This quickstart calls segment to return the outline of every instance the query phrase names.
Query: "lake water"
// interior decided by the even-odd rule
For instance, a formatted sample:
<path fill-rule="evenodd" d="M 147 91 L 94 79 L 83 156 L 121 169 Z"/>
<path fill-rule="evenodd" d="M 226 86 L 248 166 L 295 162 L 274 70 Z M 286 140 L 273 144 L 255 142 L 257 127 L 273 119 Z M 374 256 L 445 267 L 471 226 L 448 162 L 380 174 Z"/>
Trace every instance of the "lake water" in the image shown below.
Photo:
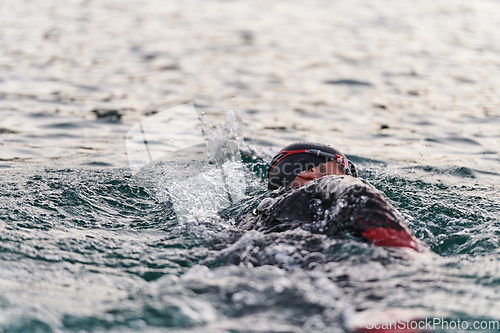
<path fill-rule="evenodd" d="M 469 327 L 480 321 L 500 322 L 500 85 L 500 29 L 499 3 L 492 1 L 333 1 L 205 1 L 197 0 L 175 1 L 49 1 L 3 0 L 0 4 L 0 326 L 2 332 L 353 332 L 377 321 L 434 319 L 466 321 Z M 352 238 L 335 239 L 299 230 L 276 234 L 242 231 L 217 214 L 217 208 L 191 193 L 219 194 L 204 185 L 214 177 L 186 177 L 184 166 L 146 180 L 131 173 L 127 151 L 127 133 L 139 122 L 172 109 L 192 101 L 208 131 L 205 138 L 229 140 L 240 147 L 244 169 L 225 171 L 230 183 L 240 188 L 238 209 L 246 209 L 266 191 L 266 181 L 259 175 L 277 150 L 295 141 L 312 141 L 330 144 L 342 151 L 357 164 L 361 176 L 384 193 L 389 201 L 401 212 L 414 235 L 430 247 L 423 253 L 373 246 Z M 165 131 L 168 140 L 150 143 L 172 147 L 205 140 L 200 132 L 183 123 Z M 193 187 L 173 203 L 172 188 L 179 193 Z M 431 331 L 458 331 L 438 325 Z"/>

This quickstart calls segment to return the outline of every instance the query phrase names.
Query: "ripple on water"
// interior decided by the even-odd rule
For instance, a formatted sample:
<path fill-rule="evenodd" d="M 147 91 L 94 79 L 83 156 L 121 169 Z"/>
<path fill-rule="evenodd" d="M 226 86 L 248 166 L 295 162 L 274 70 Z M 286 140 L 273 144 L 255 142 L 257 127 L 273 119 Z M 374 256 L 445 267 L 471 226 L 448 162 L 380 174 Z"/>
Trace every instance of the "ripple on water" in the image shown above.
<path fill-rule="evenodd" d="M 265 234 L 234 229 L 229 221 L 217 217 L 177 224 L 171 206 L 157 199 L 157 189 L 134 179 L 122 169 L 100 168 L 57 168 L 9 170 L 4 187 L 0 189 L 0 217 L 2 221 L 1 253 L 4 272 L 26 272 L 22 279 L 37 279 L 40 288 L 54 288 L 54 280 L 61 284 L 55 294 L 78 288 L 88 294 L 98 280 L 113 296 L 88 296 L 92 305 L 79 304 L 80 312 L 51 306 L 51 312 L 57 323 L 42 319 L 39 324 L 54 328 L 96 330 L 132 330 L 151 326 L 192 330 L 225 331 L 243 330 L 252 325 L 259 325 L 262 331 L 320 332 L 330 327 L 347 328 L 358 312 L 389 307 L 437 309 L 446 314 L 458 313 L 454 303 L 436 302 L 434 295 L 453 298 L 463 312 L 471 307 L 462 303 L 465 289 L 479 298 L 473 305 L 481 308 L 484 316 L 493 316 L 481 296 L 500 280 L 498 273 L 464 276 L 462 265 L 468 264 L 463 255 L 473 258 L 496 255 L 499 247 L 499 210 L 494 199 L 485 197 L 481 188 L 444 184 L 441 179 L 468 179 L 466 174 L 452 175 L 445 169 L 434 167 L 402 169 L 397 173 L 387 173 L 383 162 L 354 157 L 362 165 L 361 174 L 379 188 L 405 216 L 411 230 L 442 257 L 416 258 L 403 251 L 373 246 L 348 237 L 335 239 L 301 230 Z M 24 312 L 23 316 L 11 320 L 9 325 L 31 326 L 33 317 Z M 60 276 L 49 282 L 38 279 L 37 275 L 51 270 Z M 42 292 L 31 297 L 39 303 L 49 302 Z M 3 293 L 11 303 L 16 289 L 7 289 Z M 258 195 L 266 183 L 257 181 L 253 190 Z M 11 307 L 25 309 L 25 301 L 19 299 Z M 429 287 L 429 280 L 438 285 L 446 290 Z M 415 177 L 414 172 L 438 177 Z M 76 281 L 76 277 L 89 282 L 85 286 Z M 418 293 L 417 298 L 407 296 Z M 256 204 L 250 199 L 248 205 Z"/>

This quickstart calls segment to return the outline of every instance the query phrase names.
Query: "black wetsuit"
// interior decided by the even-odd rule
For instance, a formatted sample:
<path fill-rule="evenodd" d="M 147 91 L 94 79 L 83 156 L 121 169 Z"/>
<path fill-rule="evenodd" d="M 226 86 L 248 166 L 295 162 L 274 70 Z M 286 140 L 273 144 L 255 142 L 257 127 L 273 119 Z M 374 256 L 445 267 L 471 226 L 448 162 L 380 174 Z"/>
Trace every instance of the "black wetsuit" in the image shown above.
<path fill-rule="evenodd" d="M 300 228 L 333 236 L 340 235 L 347 232 L 356 237 L 360 237 L 376 245 L 398 247 L 408 247 L 418 250 L 417 241 L 411 234 L 402 217 L 393 206 L 383 199 L 377 190 L 358 179 L 348 176 L 325 176 L 293 189 L 282 188 L 271 193 L 275 198 L 268 197 L 262 200 L 257 208 L 238 219 L 239 226 L 247 230 L 258 230 L 266 233 L 275 232 L 280 232 L 291 229 Z"/>

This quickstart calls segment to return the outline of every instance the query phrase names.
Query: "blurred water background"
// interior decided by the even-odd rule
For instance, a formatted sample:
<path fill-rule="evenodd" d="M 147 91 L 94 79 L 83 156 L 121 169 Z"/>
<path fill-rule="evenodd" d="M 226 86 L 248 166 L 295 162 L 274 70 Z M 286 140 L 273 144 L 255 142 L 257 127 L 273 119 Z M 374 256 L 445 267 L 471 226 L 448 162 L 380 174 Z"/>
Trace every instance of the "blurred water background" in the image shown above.
<path fill-rule="evenodd" d="M 243 1 L 77 0 L 55 1 L 1 0 L 0 9 L 0 331 L 7 332 L 350 332 L 364 326 L 368 319 L 442 317 L 451 320 L 500 320 L 500 172 L 500 28 L 499 3 L 495 1 L 346 1 Z M 264 167 L 272 154 L 293 141 L 313 141 L 332 144 L 359 165 L 361 175 L 382 191 L 404 216 L 412 232 L 430 247 L 431 253 L 415 254 L 376 247 L 351 239 L 332 239 L 302 231 L 267 235 L 235 229 L 230 221 L 213 214 L 179 223 L 161 183 L 151 187 L 130 175 L 125 142 L 127 131 L 140 121 L 159 112 L 191 101 L 204 113 L 207 127 L 223 124 L 214 135 L 221 140 L 231 139 L 240 146 L 247 169 L 245 196 L 250 200 L 266 189 L 265 181 L 251 172 Z M 202 205 L 199 209 L 211 212 L 211 207 Z M 186 135 L 200 136 L 186 129 Z"/>

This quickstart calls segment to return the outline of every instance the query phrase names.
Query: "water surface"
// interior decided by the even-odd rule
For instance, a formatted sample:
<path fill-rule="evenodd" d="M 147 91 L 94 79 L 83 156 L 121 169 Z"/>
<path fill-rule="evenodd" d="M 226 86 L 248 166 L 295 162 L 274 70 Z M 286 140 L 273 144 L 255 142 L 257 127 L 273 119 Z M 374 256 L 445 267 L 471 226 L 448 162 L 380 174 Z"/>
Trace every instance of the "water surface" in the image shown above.
<path fill-rule="evenodd" d="M 498 321 L 500 269 L 499 253 L 500 221 L 500 120 L 497 78 L 500 73 L 497 3 L 489 1 L 422 2 L 392 1 L 379 4 L 362 1 L 259 2 L 194 0 L 165 3 L 155 0 L 126 2 L 110 1 L 4 1 L 0 7 L 0 328 L 7 332 L 345 332 L 364 326 L 369 318 L 433 318 Z M 211 206 L 198 205 L 198 218 L 179 222 L 167 195 L 168 181 L 181 173 L 146 182 L 130 174 L 126 151 L 125 134 L 137 122 L 156 113 L 191 101 L 206 114 L 206 126 L 226 123 L 212 134 L 217 140 L 231 139 L 240 146 L 245 167 L 245 198 L 236 209 L 247 209 L 265 192 L 266 184 L 258 172 L 280 148 L 294 141 L 319 141 L 341 149 L 359 166 L 361 176 L 383 192 L 404 217 L 413 234 L 429 246 L 430 252 L 421 254 L 373 246 L 352 238 L 333 239 L 299 230 L 274 235 L 236 229 L 231 220 L 214 214 Z M 203 185 L 193 178 L 189 186 Z M 201 133 L 184 133 L 197 138 Z"/>

